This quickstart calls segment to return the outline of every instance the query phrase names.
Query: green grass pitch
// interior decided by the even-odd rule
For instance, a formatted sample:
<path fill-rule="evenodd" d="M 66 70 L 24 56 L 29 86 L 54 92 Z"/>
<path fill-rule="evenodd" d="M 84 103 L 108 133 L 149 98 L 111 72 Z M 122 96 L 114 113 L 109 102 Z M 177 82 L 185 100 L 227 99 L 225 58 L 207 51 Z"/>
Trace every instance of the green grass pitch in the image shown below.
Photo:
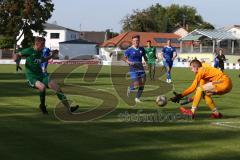
<path fill-rule="evenodd" d="M 214 99 L 220 111 L 225 117 L 220 120 L 213 120 L 208 118 L 211 112 L 207 107 L 204 102 L 201 102 L 196 120 L 176 120 L 153 122 L 124 121 L 120 115 L 128 113 L 155 113 L 160 112 L 173 114 L 177 114 L 179 105 L 174 104 L 169 102 L 165 107 L 161 108 L 157 107 L 154 101 L 157 95 L 148 97 L 143 95 L 143 103 L 133 107 L 129 105 L 121 98 L 112 84 L 111 78 L 118 80 L 122 74 L 114 73 L 110 76 L 111 68 L 106 66 L 101 69 L 99 74 L 95 74 L 92 70 L 88 83 L 82 79 L 86 71 L 86 66 L 75 68 L 71 74 L 65 80 L 65 84 L 89 88 L 85 90 L 89 96 L 66 93 L 68 97 L 80 105 L 80 113 L 89 110 L 102 103 L 103 100 L 94 98 L 94 90 L 104 92 L 103 96 L 111 106 L 111 98 L 107 95 L 111 95 L 118 101 L 113 103 L 117 105 L 116 109 L 109 114 L 95 120 L 83 123 L 67 122 L 61 121 L 54 116 L 54 109 L 58 101 L 54 93 L 48 90 L 46 102 L 49 110 L 49 115 L 42 115 L 37 108 L 39 104 L 39 97 L 37 91 L 28 87 L 26 83 L 24 74 L 19 73 L 15 74 L 15 65 L 0 65 L 0 154 L 2 160 L 20 159 L 27 160 L 44 160 L 49 159 L 53 160 L 78 159 L 131 160 L 135 159 L 140 160 L 166 159 L 171 160 L 181 159 L 182 160 L 197 159 L 202 160 L 238 159 L 240 156 L 239 147 L 240 149 L 240 94 L 239 71 L 235 70 L 227 70 L 226 73 L 231 76 L 233 83 L 233 89 L 230 93 L 223 96 L 216 96 Z M 176 91 L 180 91 L 192 83 L 193 73 L 188 69 L 173 68 L 173 75 L 174 87 Z M 114 85 L 120 90 L 128 83 L 117 81 Z M 48 71 L 52 72 L 60 66 L 51 64 Z M 154 88 L 154 86 L 146 85 L 146 91 Z M 91 81 L 91 76 L 97 76 L 96 81 Z M 165 95 L 170 97 L 172 91 L 168 91 Z M 61 84 L 64 91 L 69 88 Z M 165 76 L 161 76 L 163 82 Z"/>

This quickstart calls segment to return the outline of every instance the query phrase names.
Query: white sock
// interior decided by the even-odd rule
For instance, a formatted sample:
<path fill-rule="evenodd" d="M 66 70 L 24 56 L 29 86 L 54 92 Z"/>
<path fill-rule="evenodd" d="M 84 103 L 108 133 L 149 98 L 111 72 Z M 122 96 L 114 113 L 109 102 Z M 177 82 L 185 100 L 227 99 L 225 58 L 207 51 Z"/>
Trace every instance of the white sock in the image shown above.
<path fill-rule="evenodd" d="M 213 109 L 212 112 L 215 113 L 219 113 L 217 107 Z"/>
<path fill-rule="evenodd" d="M 194 112 L 195 114 L 195 112 L 197 109 L 197 107 L 192 106 L 191 110 L 193 114 Z"/>

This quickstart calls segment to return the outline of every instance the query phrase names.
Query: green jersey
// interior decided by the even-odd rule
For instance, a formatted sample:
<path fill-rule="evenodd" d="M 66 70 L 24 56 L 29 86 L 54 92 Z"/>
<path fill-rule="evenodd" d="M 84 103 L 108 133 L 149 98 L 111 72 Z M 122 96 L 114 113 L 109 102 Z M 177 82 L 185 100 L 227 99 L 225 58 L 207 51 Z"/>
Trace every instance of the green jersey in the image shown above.
<path fill-rule="evenodd" d="M 20 64 L 21 58 L 22 57 L 19 57 L 14 61 L 18 64 Z M 16 54 L 22 51 L 24 49 L 20 48 L 17 50 L 16 50 L 15 54 Z"/>
<path fill-rule="evenodd" d="M 31 73 L 29 74 L 42 75 L 41 63 L 45 60 L 44 59 L 42 55 L 42 51 L 37 51 L 33 48 L 27 48 L 21 51 L 22 56 L 26 57 L 26 61 L 25 66 L 26 70 L 26 74 Z"/>
<path fill-rule="evenodd" d="M 155 63 L 156 57 L 157 59 L 156 54 L 156 48 L 154 47 L 150 47 L 148 48 L 149 47 L 145 48 L 147 59 L 148 57 L 148 63 L 153 64 L 151 63 Z"/>

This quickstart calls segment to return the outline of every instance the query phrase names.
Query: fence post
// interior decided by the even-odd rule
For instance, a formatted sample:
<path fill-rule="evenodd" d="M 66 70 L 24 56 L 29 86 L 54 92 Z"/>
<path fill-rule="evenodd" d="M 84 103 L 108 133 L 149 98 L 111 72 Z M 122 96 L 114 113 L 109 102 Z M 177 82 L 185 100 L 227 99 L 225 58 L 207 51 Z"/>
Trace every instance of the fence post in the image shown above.
<path fill-rule="evenodd" d="M 216 52 L 215 51 L 215 40 L 213 40 L 213 48 L 212 53 Z"/>
<path fill-rule="evenodd" d="M 232 48 L 231 53 L 234 54 L 234 40 L 232 40 Z"/>

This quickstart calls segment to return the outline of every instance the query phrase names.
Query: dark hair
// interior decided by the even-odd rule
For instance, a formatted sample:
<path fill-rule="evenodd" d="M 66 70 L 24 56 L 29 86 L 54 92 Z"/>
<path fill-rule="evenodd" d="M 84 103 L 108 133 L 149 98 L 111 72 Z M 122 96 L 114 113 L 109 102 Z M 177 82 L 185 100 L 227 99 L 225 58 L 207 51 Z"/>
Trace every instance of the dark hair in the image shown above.
<path fill-rule="evenodd" d="M 140 39 L 140 35 L 134 35 L 133 34 L 132 39 L 138 38 L 136 39 Z"/>
<path fill-rule="evenodd" d="M 151 40 L 146 41 L 149 42 L 151 43 Z"/>
<path fill-rule="evenodd" d="M 41 37 L 35 37 L 35 42 L 45 42 L 46 41 L 45 38 Z"/>
<path fill-rule="evenodd" d="M 192 65 L 196 65 L 198 67 L 202 67 L 202 64 L 199 60 L 195 59 L 190 62 L 190 67 Z"/>

